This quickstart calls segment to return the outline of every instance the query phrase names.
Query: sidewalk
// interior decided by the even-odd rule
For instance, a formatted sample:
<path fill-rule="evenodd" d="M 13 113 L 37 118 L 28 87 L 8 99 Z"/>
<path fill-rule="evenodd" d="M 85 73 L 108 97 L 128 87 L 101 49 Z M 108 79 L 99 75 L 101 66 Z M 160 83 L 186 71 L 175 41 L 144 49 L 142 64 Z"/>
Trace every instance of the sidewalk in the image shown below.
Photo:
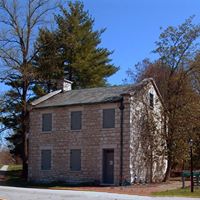
<path fill-rule="evenodd" d="M 3 165 L 0 169 L 0 181 L 5 181 L 6 180 L 6 176 L 5 175 L 8 169 L 8 165 Z"/>
<path fill-rule="evenodd" d="M 0 171 L 7 171 L 8 169 L 8 165 L 3 165 L 0 169 Z"/>

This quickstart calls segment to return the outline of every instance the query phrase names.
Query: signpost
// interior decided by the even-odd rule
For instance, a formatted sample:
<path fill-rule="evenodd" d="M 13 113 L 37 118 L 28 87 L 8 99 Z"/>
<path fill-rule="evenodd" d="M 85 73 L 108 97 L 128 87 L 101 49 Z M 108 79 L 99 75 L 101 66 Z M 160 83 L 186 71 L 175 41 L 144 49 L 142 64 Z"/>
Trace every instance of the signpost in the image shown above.
<path fill-rule="evenodd" d="M 189 142 L 190 150 L 190 162 L 191 160 L 190 165 L 190 169 L 191 177 L 190 175 L 191 179 L 190 178 L 191 181 L 191 192 L 195 191 L 194 190 L 194 186 L 193 171 L 193 141 L 191 138 Z"/>

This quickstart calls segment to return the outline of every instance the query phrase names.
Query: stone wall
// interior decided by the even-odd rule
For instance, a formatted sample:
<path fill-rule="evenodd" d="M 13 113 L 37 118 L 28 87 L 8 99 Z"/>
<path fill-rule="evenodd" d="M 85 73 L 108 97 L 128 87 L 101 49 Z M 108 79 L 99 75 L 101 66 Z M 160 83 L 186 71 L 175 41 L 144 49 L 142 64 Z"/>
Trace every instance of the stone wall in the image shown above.
<path fill-rule="evenodd" d="M 137 181 L 138 182 L 159 182 L 163 180 L 166 169 L 167 163 L 165 153 L 166 147 L 166 143 L 164 133 L 164 122 L 162 119 L 162 112 L 163 106 L 160 99 L 155 90 L 155 89 L 151 83 L 147 87 L 142 90 L 136 95 L 130 98 L 130 110 L 131 115 L 130 120 L 131 125 L 130 126 L 130 164 L 131 182 Z M 149 107 L 149 93 L 154 94 L 154 105 L 153 109 Z M 143 120 L 148 117 L 148 118 L 152 117 L 154 123 L 150 123 L 148 128 L 145 129 L 145 120 Z"/>
<path fill-rule="evenodd" d="M 119 184 L 120 178 L 120 116 L 119 103 L 107 103 L 105 104 L 98 104 L 77 106 L 59 107 L 53 108 L 33 109 L 30 114 L 29 152 L 29 167 L 28 176 L 30 181 L 55 181 L 78 182 L 86 182 L 97 181 L 102 183 L 102 168 L 103 164 L 102 162 L 103 154 L 102 156 L 103 149 L 114 148 L 114 184 Z M 123 178 L 130 181 L 130 161 L 129 163 L 130 155 L 130 150 L 129 146 L 130 136 L 130 113 L 129 98 L 125 96 L 124 125 L 123 173 Z M 102 126 L 102 109 L 106 108 L 115 108 L 115 128 L 103 129 Z M 70 170 L 70 149 L 81 149 L 81 171 L 75 172 Z M 75 131 L 70 130 L 70 111 L 82 111 L 82 129 Z M 41 170 L 41 149 L 52 149 L 52 165 L 51 170 Z M 53 121 L 52 127 L 53 127 L 51 132 L 42 132 L 42 113 L 52 113 Z"/>

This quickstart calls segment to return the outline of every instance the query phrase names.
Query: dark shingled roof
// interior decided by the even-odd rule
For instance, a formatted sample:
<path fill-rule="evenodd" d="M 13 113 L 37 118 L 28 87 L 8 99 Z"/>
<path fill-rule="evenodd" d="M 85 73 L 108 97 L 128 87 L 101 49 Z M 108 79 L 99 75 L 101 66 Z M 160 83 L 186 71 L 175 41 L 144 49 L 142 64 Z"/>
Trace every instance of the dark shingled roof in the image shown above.
<path fill-rule="evenodd" d="M 97 88 L 83 89 L 67 91 L 63 92 L 59 92 L 54 95 L 48 94 L 51 98 L 45 98 L 45 96 L 41 98 L 46 100 L 41 100 L 39 99 L 32 103 L 32 105 L 35 108 L 53 107 L 58 106 L 64 106 L 73 105 L 84 104 L 103 103 L 112 102 L 116 102 L 120 100 L 122 94 L 128 94 L 135 91 L 138 89 L 142 88 L 145 84 L 149 83 L 149 79 L 145 79 L 147 80 L 141 82 L 141 83 L 133 85 L 120 86 L 106 87 Z"/>

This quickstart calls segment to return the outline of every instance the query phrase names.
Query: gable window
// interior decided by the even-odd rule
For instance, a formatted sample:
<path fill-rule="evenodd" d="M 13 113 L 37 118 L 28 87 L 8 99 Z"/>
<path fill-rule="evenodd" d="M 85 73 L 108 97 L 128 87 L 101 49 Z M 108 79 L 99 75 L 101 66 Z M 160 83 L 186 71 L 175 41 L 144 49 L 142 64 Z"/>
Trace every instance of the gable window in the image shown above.
<path fill-rule="evenodd" d="M 154 95 L 151 93 L 149 93 L 149 102 L 150 108 L 152 108 L 153 110 L 154 104 Z"/>
<path fill-rule="evenodd" d="M 72 149 L 70 152 L 70 170 L 73 171 L 80 171 L 81 169 L 81 150 L 79 149 Z"/>
<path fill-rule="evenodd" d="M 48 150 L 44 149 L 46 150 L 41 150 L 41 170 L 50 170 L 51 168 L 51 150 Z"/>
<path fill-rule="evenodd" d="M 82 126 L 82 112 L 80 111 L 74 111 L 72 112 L 71 113 L 71 130 L 80 130 Z"/>
<path fill-rule="evenodd" d="M 103 128 L 114 128 L 115 126 L 115 109 L 103 109 Z"/>
<path fill-rule="evenodd" d="M 46 114 L 42 114 L 42 131 L 44 132 L 48 131 L 52 131 L 52 114 L 50 113 L 44 113 Z"/>

